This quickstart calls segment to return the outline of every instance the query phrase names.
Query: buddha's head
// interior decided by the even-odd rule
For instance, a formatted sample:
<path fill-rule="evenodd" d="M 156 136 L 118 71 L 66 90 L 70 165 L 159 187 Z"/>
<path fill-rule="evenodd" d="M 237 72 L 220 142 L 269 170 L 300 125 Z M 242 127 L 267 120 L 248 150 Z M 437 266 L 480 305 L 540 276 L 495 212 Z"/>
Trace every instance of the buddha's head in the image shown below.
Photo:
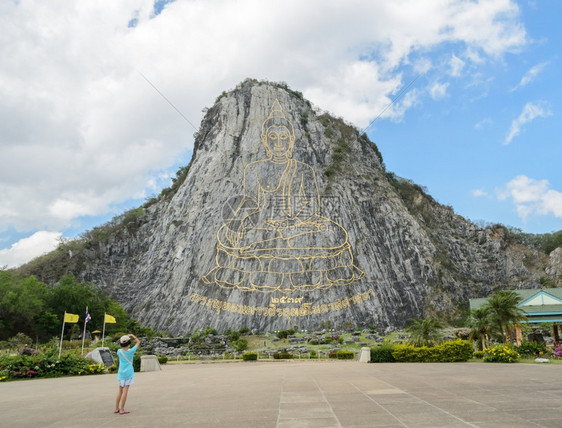
<path fill-rule="evenodd" d="M 286 158 L 288 159 L 292 157 L 292 152 L 295 140 L 293 125 L 286 117 L 277 99 L 273 103 L 269 117 L 263 122 L 261 136 L 262 142 L 266 150 L 268 158 Z"/>

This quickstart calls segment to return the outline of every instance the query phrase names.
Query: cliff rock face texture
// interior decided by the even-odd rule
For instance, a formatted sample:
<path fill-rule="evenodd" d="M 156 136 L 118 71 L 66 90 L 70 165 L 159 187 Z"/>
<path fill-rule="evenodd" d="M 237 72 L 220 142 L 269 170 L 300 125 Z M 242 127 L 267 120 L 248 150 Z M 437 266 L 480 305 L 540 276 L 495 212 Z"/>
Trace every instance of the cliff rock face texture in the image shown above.
<path fill-rule="evenodd" d="M 139 321 L 154 328 L 179 334 L 210 326 L 221 330 L 248 327 L 260 330 L 281 329 L 290 327 L 315 328 L 328 319 L 338 326 L 348 321 L 357 326 L 402 327 L 411 318 L 440 313 L 453 314 L 472 297 L 486 296 L 494 287 L 537 288 L 540 276 L 551 275 L 554 280 L 560 276 L 560 252 L 549 257 L 534 250 L 508 244 L 501 229 L 481 229 L 428 197 L 419 186 L 386 172 L 377 147 L 344 121 L 316 111 L 300 94 L 275 84 L 246 81 L 230 92 L 222 95 L 207 112 L 196 138 L 194 154 L 185 179 L 167 194 L 120 220 L 125 223 L 118 233 L 98 239 L 83 252 L 83 261 L 74 273 L 111 293 Z"/>

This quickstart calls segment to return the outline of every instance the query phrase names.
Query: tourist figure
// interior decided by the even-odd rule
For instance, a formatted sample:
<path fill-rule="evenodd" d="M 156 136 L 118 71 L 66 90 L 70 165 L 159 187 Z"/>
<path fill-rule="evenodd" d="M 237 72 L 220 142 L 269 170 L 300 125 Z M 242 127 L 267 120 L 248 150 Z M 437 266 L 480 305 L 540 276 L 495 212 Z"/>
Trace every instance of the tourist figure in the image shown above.
<path fill-rule="evenodd" d="M 114 413 L 122 415 L 130 413 L 131 412 L 125 410 L 125 405 L 127 398 L 129 388 L 134 382 L 134 374 L 133 361 L 134 355 L 140 345 L 139 339 L 133 334 L 123 335 L 119 340 L 119 343 L 122 348 L 117 351 L 117 354 L 119 358 L 119 367 L 117 377 L 119 386 Z M 131 349 L 131 338 L 135 339 L 135 344 Z"/>

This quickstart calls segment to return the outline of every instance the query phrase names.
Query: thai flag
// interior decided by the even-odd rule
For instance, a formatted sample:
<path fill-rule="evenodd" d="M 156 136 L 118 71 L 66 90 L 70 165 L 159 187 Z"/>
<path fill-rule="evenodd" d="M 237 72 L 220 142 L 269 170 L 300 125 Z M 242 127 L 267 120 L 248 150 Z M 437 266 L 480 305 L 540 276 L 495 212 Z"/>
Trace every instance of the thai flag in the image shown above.
<path fill-rule="evenodd" d="M 91 316 L 87 310 L 86 312 L 85 319 L 85 323 L 89 322 L 91 320 Z"/>

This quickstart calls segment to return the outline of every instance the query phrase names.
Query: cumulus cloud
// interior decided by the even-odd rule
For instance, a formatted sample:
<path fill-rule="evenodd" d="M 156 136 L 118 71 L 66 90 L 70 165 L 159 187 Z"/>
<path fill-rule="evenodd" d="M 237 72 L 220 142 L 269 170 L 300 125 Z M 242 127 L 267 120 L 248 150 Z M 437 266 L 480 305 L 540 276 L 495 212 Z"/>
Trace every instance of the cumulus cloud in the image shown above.
<path fill-rule="evenodd" d="M 416 73 L 432 66 L 427 53 L 448 44 L 458 47 L 452 70 L 460 73 L 461 62 L 475 66 L 525 45 L 526 37 L 517 5 L 509 0 L 420 2 L 416 0 L 359 2 L 288 1 L 264 3 L 257 0 L 198 2 L 157 2 L 162 9 L 156 8 L 153 0 L 129 0 L 102 3 L 28 0 L 0 2 L 0 144 L 2 148 L 0 230 L 63 230 L 82 216 L 104 214 L 123 201 L 146 194 L 155 178 L 172 165 L 177 165 L 193 143 L 194 129 L 183 116 L 198 127 L 204 107 L 211 106 L 218 94 L 248 77 L 288 82 L 290 86 L 303 92 L 313 103 L 364 128 L 409 82 L 403 70 Z M 427 93 L 410 91 L 383 113 L 383 118 L 398 120 Z M 447 87 L 436 87 L 433 96 L 441 95 Z M 169 100 L 164 100 L 155 87 Z"/>
<path fill-rule="evenodd" d="M 15 243 L 8 249 L 4 249 L 0 250 L 0 267 L 14 268 L 30 260 L 53 250 L 58 246 L 62 234 L 58 232 L 39 231 L 28 237 L 22 239 Z"/>
<path fill-rule="evenodd" d="M 541 73 L 548 64 L 548 62 L 544 62 L 534 66 L 524 74 L 520 81 L 511 91 L 514 91 L 521 87 L 525 86 L 534 81 L 537 76 Z"/>
<path fill-rule="evenodd" d="M 450 72 L 452 76 L 456 77 L 460 76 L 465 65 L 465 61 L 464 61 L 455 55 L 453 54 L 449 62 Z"/>
<path fill-rule="evenodd" d="M 550 188 L 550 184 L 548 180 L 539 180 L 520 175 L 511 180 L 504 188 L 498 191 L 498 199 L 503 200 L 510 199 L 515 206 L 519 216 L 524 220 L 533 215 L 539 216 L 552 215 L 558 218 L 562 218 L 562 192 Z"/>
<path fill-rule="evenodd" d="M 509 144 L 515 136 L 517 136 L 521 131 L 521 127 L 539 117 L 545 118 L 553 114 L 548 106 L 545 102 L 532 103 L 534 102 L 528 102 L 524 107 L 521 113 L 517 119 L 513 120 L 509 131 L 504 141 L 504 144 Z"/>
<path fill-rule="evenodd" d="M 447 89 L 449 85 L 449 83 L 444 83 L 436 82 L 429 88 L 429 92 L 432 99 L 435 100 L 441 99 L 447 95 Z"/>
<path fill-rule="evenodd" d="M 476 189 L 472 191 L 472 195 L 476 197 L 481 197 L 486 196 L 489 194 L 483 189 Z"/>

